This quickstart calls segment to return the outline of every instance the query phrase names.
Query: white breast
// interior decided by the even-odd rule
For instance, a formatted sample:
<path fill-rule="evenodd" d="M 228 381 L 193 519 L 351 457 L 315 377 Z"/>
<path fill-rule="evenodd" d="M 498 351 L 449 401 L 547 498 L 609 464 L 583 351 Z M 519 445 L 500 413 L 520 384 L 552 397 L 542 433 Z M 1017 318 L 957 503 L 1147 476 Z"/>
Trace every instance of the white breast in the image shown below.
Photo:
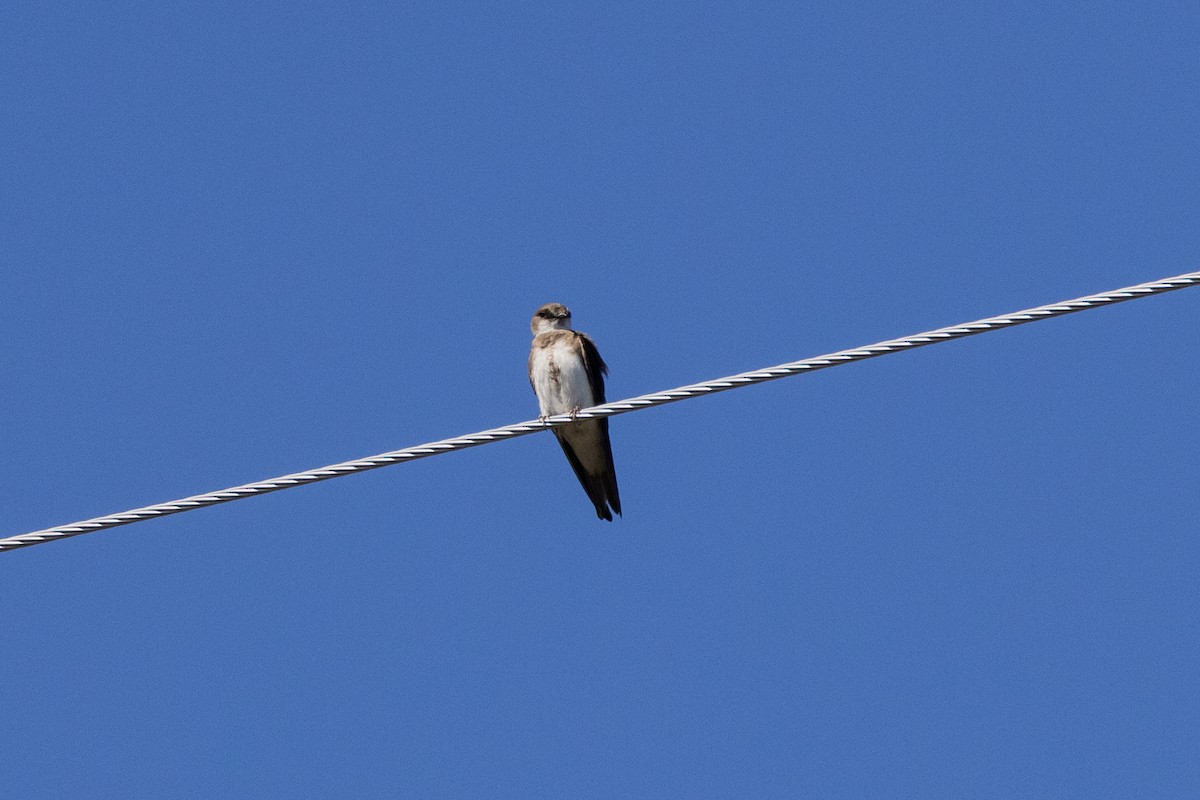
<path fill-rule="evenodd" d="M 548 416 L 568 413 L 577 408 L 584 408 L 595 404 L 584 363 L 575 344 L 564 338 L 550 347 L 540 348 L 535 351 L 532 366 L 532 381 L 538 398 L 541 414 Z"/>

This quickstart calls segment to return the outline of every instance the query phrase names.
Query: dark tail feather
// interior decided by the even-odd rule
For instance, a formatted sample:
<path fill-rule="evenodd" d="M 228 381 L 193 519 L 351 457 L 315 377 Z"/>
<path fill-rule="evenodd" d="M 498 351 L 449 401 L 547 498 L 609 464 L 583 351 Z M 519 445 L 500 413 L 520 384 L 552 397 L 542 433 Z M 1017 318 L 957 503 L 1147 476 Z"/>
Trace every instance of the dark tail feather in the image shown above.
<path fill-rule="evenodd" d="M 607 466 L 606 472 L 600 481 L 602 485 L 602 490 L 608 504 L 618 515 L 622 514 L 613 456 L 608 430 L 608 418 L 600 419 L 600 426 L 603 436 Z M 606 517 L 611 522 L 611 513 Z"/>
<path fill-rule="evenodd" d="M 608 503 L 617 515 L 622 515 L 621 506 L 615 476 L 610 473 L 605 483 L 605 489 Z"/>
<path fill-rule="evenodd" d="M 592 495 L 592 491 L 589 489 L 589 494 L 595 506 L 598 518 L 607 521 L 613 521 L 613 517 L 608 507 L 602 494 L 597 497 Z M 618 509 L 618 514 L 620 513 Z"/>
<path fill-rule="evenodd" d="M 615 472 L 612 468 L 611 448 L 609 449 L 608 458 L 609 469 L 606 476 L 591 475 L 583 467 L 570 444 L 556 430 L 555 434 L 579 481 L 595 508 L 598 518 L 612 522 L 613 518 L 608 506 L 610 505 L 620 515 L 620 503 L 616 488 Z"/>

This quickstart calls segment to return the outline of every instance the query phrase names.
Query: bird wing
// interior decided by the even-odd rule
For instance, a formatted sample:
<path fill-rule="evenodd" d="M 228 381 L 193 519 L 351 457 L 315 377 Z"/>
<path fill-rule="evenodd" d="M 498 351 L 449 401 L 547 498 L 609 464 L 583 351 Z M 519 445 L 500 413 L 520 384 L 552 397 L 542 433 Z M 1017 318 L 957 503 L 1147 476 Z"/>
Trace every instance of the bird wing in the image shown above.
<path fill-rule="evenodd" d="M 577 339 L 593 395 L 593 402 L 598 405 L 606 402 L 605 391 L 605 377 L 608 372 L 607 366 L 601 357 L 595 344 L 589 336 L 583 333 L 577 333 Z"/>
<path fill-rule="evenodd" d="M 586 334 L 578 333 L 577 340 L 579 342 L 593 396 L 593 402 L 597 405 L 606 403 L 605 378 L 608 372 L 607 366 L 600 355 L 594 341 Z M 621 509 L 609 432 L 608 418 L 601 418 L 596 421 L 601 436 L 606 468 L 600 475 L 601 487 L 609 505 L 620 515 Z M 589 497 L 593 493 L 589 489 Z"/>

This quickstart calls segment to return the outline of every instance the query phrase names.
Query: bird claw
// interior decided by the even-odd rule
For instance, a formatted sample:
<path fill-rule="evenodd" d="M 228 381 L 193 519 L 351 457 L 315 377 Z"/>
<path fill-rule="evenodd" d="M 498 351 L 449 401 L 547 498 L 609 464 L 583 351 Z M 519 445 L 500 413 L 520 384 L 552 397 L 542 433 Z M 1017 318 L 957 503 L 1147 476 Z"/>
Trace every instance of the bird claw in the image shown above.
<path fill-rule="evenodd" d="M 582 409 L 579 405 L 566 412 L 572 420 L 575 420 Z M 544 426 L 548 425 L 549 420 L 551 415 L 547 415 L 543 414 L 538 416 L 537 421 Z"/>

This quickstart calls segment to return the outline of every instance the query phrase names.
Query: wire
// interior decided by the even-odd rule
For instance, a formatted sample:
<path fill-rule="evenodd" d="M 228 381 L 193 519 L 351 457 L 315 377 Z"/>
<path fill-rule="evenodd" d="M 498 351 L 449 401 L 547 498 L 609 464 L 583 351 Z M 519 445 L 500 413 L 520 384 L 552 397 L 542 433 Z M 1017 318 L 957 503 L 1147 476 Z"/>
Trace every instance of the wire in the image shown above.
<path fill-rule="evenodd" d="M 258 495 L 534 433 L 582 419 L 612 416 L 690 398 L 804 373 L 995 330 L 1200 284 L 1200 271 L 1007 314 L 775 366 L 584 409 L 575 416 L 557 415 L 544 421 L 532 420 L 376 455 L 115 514 L 0 539 L 0 551 L 6 551 Z"/>

